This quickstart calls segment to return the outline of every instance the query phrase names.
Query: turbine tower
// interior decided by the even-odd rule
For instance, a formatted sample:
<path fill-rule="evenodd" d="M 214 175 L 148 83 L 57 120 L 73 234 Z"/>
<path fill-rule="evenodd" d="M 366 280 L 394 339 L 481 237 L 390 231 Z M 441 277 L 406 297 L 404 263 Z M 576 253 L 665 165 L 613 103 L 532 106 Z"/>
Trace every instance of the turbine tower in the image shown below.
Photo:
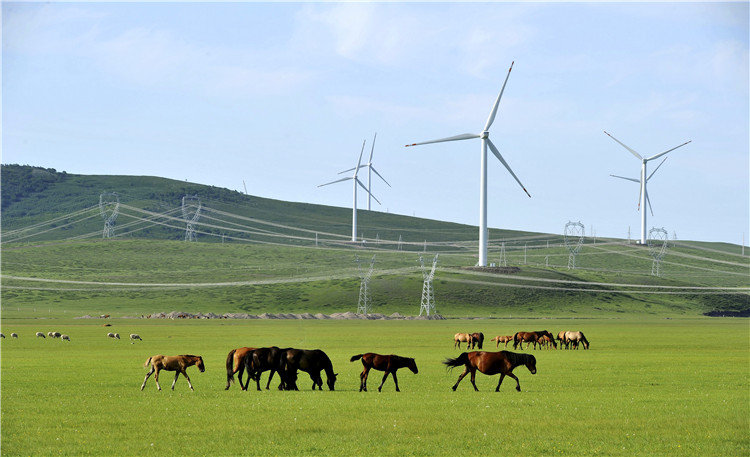
<path fill-rule="evenodd" d="M 657 166 L 651 174 L 647 176 L 647 163 L 662 156 L 691 142 L 690 140 L 680 145 L 663 152 L 647 158 L 645 158 L 629 147 L 618 140 L 606 131 L 603 132 L 626 149 L 641 161 L 641 168 L 640 179 L 629 178 L 615 175 L 609 175 L 611 176 L 635 182 L 640 184 L 640 190 L 638 208 L 641 213 L 641 234 L 639 243 L 642 245 L 647 245 L 646 218 L 646 213 L 645 209 L 647 203 L 651 209 L 651 205 L 647 190 L 647 183 L 664 162 L 666 158 Z"/>
<path fill-rule="evenodd" d="M 512 69 L 513 63 L 512 63 L 500 92 L 494 104 L 486 124 L 483 130 L 480 134 L 465 134 L 434 140 L 406 145 L 407 147 L 434 143 L 481 138 L 480 173 L 479 225 L 479 248 L 478 261 L 477 265 L 483 267 L 487 266 L 487 248 L 488 242 L 487 237 L 488 233 L 487 226 L 487 149 L 488 147 L 497 158 L 506 168 L 530 198 L 530 195 L 498 150 L 489 138 L 489 129 L 492 125 L 495 119 L 499 104 Z"/>
<path fill-rule="evenodd" d="M 355 173 L 351 176 L 317 186 L 321 187 L 332 184 L 349 180 L 353 180 L 353 205 L 352 228 L 352 242 L 357 242 L 357 185 L 361 186 L 369 195 L 373 195 L 370 192 L 358 178 L 358 172 L 360 168 L 363 153 L 366 141 L 363 141 L 363 143 L 358 162 L 356 167 L 352 169 Z M 374 196 L 373 197 L 380 205 L 380 201 Z"/>
<path fill-rule="evenodd" d="M 374 146 L 377 134 L 375 133 L 368 162 L 360 167 L 363 168 L 368 168 L 368 185 L 367 187 L 369 192 L 367 210 L 371 210 L 371 200 L 373 197 L 371 193 L 372 191 L 372 172 L 375 172 L 377 176 L 381 178 L 390 188 L 391 186 L 374 167 L 372 164 L 372 160 L 374 151 Z M 351 168 L 338 173 L 341 174 L 354 170 L 355 169 Z"/>

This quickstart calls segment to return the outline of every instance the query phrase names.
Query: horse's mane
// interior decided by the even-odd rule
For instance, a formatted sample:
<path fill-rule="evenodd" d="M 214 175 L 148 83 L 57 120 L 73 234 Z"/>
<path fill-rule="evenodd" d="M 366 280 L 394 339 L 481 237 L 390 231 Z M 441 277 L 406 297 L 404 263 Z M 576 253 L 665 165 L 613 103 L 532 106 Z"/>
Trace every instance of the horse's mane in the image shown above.
<path fill-rule="evenodd" d="M 525 365 L 527 361 L 531 359 L 533 356 L 529 354 L 522 353 L 518 353 L 507 351 L 501 351 L 506 357 L 510 362 L 512 366 Z"/>
<path fill-rule="evenodd" d="M 189 354 L 183 354 L 179 356 L 182 357 L 186 357 L 197 358 L 201 358 L 201 356 Z"/>

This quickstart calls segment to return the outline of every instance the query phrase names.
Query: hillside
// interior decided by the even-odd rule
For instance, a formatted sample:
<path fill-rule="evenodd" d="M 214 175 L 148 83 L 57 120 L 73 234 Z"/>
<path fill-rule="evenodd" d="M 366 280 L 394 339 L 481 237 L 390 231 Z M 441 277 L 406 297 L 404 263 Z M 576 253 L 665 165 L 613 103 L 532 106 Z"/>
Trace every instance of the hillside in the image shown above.
<path fill-rule="evenodd" d="M 567 270 L 568 254 L 559 235 L 491 230 L 490 262 L 501 263 L 503 251 L 511 271 L 467 269 L 476 263 L 476 227 L 362 210 L 359 223 L 367 242 L 354 245 L 349 242 L 351 213 L 349 209 L 265 199 L 227 190 L 153 177 L 83 176 L 18 166 L 2 166 L 2 310 L 4 316 L 92 314 L 136 315 L 175 310 L 198 312 L 343 312 L 356 310 L 359 284 L 355 255 L 368 267 L 370 258 L 376 257 L 372 284 L 373 312 L 417 314 L 422 285 L 417 254 L 425 251 L 426 263 L 440 253 L 435 285 L 438 311 L 447 316 L 619 316 L 625 314 L 694 315 L 714 310 L 741 311 L 750 310 L 750 259 L 739 254 L 739 247 L 721 243 L 681 242 L 670 246 L 661 264 L 661 277 L 652 276 L 649 249 L 613 239 L 586 239 L 573 270 Z M 102 191 L 116 191 L 121 198 L 113 239 L 102 239 L 103 222 L 97 201 Z M 199 194 L 202 203 L 201 216 L 195 224 L 198 242 L 184 242 L 185 226 L 180 206 L 182 195 Z"/>

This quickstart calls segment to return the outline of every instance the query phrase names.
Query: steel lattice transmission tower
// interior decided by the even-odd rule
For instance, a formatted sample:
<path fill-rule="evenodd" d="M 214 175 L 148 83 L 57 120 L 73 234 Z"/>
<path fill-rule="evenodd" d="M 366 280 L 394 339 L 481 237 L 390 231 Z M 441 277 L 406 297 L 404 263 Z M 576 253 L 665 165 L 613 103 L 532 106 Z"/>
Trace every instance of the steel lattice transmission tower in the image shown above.
<path fill-rule="evenodd" d="M 374 264 L 376 255 L 373 255 L 368 271 L 363 273 L 359 257 L 355 255 L 355 260 L 357 263 L 359 275 L 361 279 L 358 302 L 357 313 L 366 315 L 370 313 L 372 300 L 369 288 L 369 284 L 374 268 Z"/>
<path fill-rule="evenodd" d="M 575 269 L 576 265 L 576 257 L 582 246 L 585 235 L 585 226 L 580 222 L 574 222 L 570 221 L 565 225 L 564 234 L 564 244 L 569 252 L 568 265 L 568 269 Z"/>
<path fill-rule="evenodd" d="M 200 198 L 196 195 L 191 196 L 185 195 L 182 199 L 182 212 L 183 218 L 186 222 L 186 226 L 185 241 L 196 241 L 196 236 L 194 226 L 195 222 L 199 219 L 202 206 Z"/>
<path fill-rule="evenodd" d="M 663 228 L 651 228 L 648 234 L 648 243 L 650 254 L 653 258 L 651 275 L 656 276 L 661 276 L 660 265 L 662 259 L 666 253 L 668 245 L 668 232 Z"/>
<path fill-rule="evenodd" d="M 100 213 L 104 221 L 103 238 L 111 238 L 114 234 L 114 225 L 118 215 L 120 203 L 118 194 L 113 192 L 105 192 L 100 195 L 99 205 Z"/>
<path fill-rule="evenodd" d="M 420 316 L 424 314 L 428 316 L 432 314 L 436 314 L 436 312 L 433 283 L 434 276 L 439 254 L 436 254 L 433 260 L 432 267 L 428 272 L 425 267 L 423 258 L 420 254 L 419 260 L 423 276 L 423 287 L 420 308 Z"/>
<path fill-rule="evenodd" d="M 505 267 L 507 267 L 507 260 L 506 253 L 505 242 L 502 242 L 501 247 L 499 265 Z"/>

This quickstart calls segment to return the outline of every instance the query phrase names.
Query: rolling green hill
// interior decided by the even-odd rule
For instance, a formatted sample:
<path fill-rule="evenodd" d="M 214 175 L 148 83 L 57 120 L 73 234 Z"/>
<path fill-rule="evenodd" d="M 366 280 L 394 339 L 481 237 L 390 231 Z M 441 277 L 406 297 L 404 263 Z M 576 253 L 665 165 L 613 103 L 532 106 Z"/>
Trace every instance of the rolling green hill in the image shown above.
<path fill-rule="evenodd" d="M 662 315 L 693 315 L 713 310 L 750 311 L 750 259 L 739 254 L 739 247 L 721 243 L 681 242 L 671 245 L 661 265 L 661 277 L 651 276 L 652 261 L 648 248 L 613 239 L 586 239 L 573 270 L 567 270 L 568 254 L 559 235 L 491 229 L 490 262 L 501 263 L 503 249 L 509 269 L 472 269 L 476 261 L 476 227 L 362 210 L 359 225 L 366 242 L 350 243 L 350 209 L 271 200 L 218 188 L 152 177 L 104 176 L 81 176 L 25 166 L 2 165 L 2 303 L 4 316 L 91 314 L 136 315 L 175 310 L 197 312 L 343 312 L 356 310 L 359 282 L 354 255 L 361 257 L 365 269 L 374 254 L 376 261 L 372 284 L 373 312 L 418 314 L 422 282 L 417 255 L 423 251 L 427 265 L 438 252 L 439 264 L 435 284 L 438 311 L 447 316 L 619 316 L 626 312 Z M 120 205 L 112 239 L 102 239 L 103 222 L 99 209 L 99 195 L 105 191 L 118 193 Z M 185 224 L 180 206 L 182 195 L 199 195 L 203 206 L 195 226 L 198 242 L 184 242 Z"/>

